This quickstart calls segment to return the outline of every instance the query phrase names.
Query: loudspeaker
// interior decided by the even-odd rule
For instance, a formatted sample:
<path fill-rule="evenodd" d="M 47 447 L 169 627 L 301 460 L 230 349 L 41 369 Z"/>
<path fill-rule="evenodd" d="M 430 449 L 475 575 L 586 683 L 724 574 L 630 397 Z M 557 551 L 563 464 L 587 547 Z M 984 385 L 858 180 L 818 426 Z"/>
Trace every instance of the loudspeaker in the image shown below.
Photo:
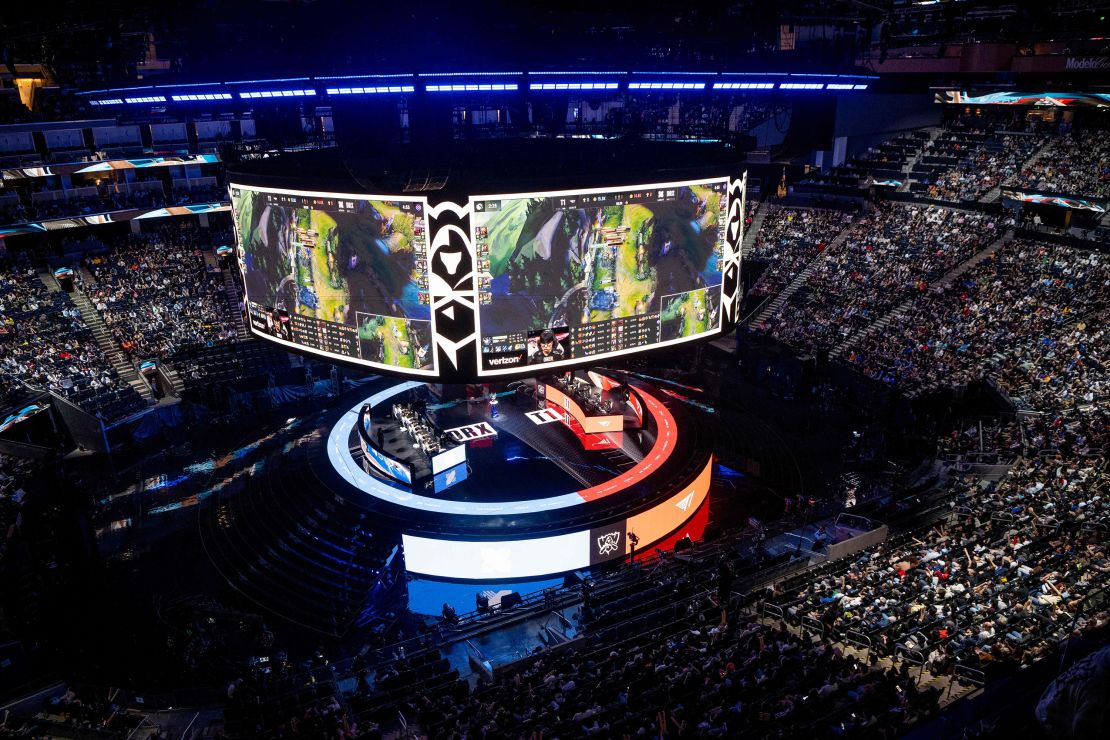
<path fill-rule="evenodd" d="M 503 596 L 500 603 L 501 610 L 507 610 L 516 606 L 520 606 L 523 602 L 521 594 L 515 591 Z"/>

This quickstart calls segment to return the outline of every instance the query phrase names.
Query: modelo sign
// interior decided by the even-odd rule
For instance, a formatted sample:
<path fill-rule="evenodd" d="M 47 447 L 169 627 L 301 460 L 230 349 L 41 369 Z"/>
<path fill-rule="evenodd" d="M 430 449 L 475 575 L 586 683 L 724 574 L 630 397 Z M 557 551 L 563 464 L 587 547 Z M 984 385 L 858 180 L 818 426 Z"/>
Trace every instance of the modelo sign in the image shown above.
<path fill-rule="evenodd" d="M 1065 66 L 1066 70 L 1087 71 L 1097 71 L 1110 69 L 1110 57 L 1100 56 L 1083 56 L 1081 57 L 1068 57 Z"/>

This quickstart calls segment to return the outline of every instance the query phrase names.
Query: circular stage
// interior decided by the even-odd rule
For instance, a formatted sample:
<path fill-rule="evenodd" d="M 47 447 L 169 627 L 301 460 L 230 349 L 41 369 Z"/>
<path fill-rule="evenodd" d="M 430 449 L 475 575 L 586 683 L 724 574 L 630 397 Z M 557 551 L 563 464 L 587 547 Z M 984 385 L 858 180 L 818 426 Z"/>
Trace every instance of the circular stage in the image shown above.
<path fill-rule="evenodd" d="M 478 581 L 526 579 L 589 568 L 682 535 L 700 536 L 705 523 L 701 513 L 710 489 L 713 445 L 683 403 L 652 386 L 613 374 L 592 372 L 518 383 L 498 392 L 470 390 L 470 397 L 454 398 L 441 387 L 410 381 L 381 386 L 327 416 L 324 429 L 310 444 L 309 457 L 314 473 L 341 498 L 373 512 L 375 523 L 400 532 L 406 571 L 424 576 Z M 427 429 L 436 429 L 435 453 L 419 447 Z"/>

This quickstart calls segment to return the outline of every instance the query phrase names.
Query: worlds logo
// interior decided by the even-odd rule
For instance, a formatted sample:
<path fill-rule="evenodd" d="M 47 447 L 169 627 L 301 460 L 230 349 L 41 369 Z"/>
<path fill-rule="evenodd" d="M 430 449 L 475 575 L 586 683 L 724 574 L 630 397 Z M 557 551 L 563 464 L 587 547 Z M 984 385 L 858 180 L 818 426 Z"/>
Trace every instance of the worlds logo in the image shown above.
<path fill-rule="evenodd" d="M 604 534 L 597 538 L 598 550 L 598 555 L 607 555 L 617 551 L 621 534 L 618 530 L 610 533 Z"/>

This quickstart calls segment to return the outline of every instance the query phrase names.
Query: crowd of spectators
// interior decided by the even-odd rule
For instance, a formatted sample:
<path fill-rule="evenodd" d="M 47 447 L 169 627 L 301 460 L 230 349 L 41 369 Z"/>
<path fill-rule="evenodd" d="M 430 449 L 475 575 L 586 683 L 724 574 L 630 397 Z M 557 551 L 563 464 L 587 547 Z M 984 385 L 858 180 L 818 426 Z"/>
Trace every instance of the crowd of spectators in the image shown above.
<path fill-rule="evenodd" d="M 827 209 L 794 209 L 771 205 L 768 209 L 752 250 L 748 258 L 754 261 L 766 262 L 767 266 L 749 291 L 749 295 L 757 298 L 778 293 L 852 221 L 853 212 Z"/>
<path fill-rule="evenodd" d="M 949 431 L 938 438 L 938 455 L 947 456 L 968 456 L 973 459 L 978 459 L 984 456 L 991 456 L 1001 461 L 1009 461 L 1023 454 L 1025 448 L 1021 425 L 1015 420 L 988 420 L 962 420 L 953 426 Z"/>
<path fill-rule="evenodd" d="M 1106 129 L 1095 128 L 1075 131 L 1054 138 L 1046 149 L 1030 164 L 1006 179 L 1005 184 L 1034 191 L 1042 191 L 1067 195 L 1110 198 L 1110 133 Z"/>
<path fill-rule="evenodd" d="M 0 376 L 13 386 L 23 385 L 51 391 L 67 397 L 79 406 L 108 418 L 120 416 L 143 407 L 143 400 L 114 370 L 82 318 L 80 311 L 64 292 L 48 290 L 21 252 L 19 257 L 0 274 Z"/>
<path fill-rule="evenodd" d="M 831 348 L 910 297 L 926 293 L 930 284 L 986 246 L 998 236 L 995 217 L 982 213 L 957 211 L 933 206 L 880 204 L 851 223 L 846 241 L 838 248 L 826 251 L 801 289 L 761 326 L 754 327 L 805 353 Z"/>
<path fill-rule="evenodd" d="M 545 655 L 489 687 L 464 695 L 442 693 L 415 697 L 406 706 L 430 737 L 773 737 L 793 735 L 812 724 L 824 729 L 831 725 L 845 733 L 863 727 L 895 729 L 931 712 L 940 691 L 921 691 L 906 672 L 857 661 L 830 644 L 815 643 L 794 631 L 739 615 L 722 622 L 719 610 L 705 590 L 716 578 L 678 567 L 646 581 L 649 599 L 636 607 L 641 616 L 627 623 L 610 619 L 611 628 L 598 630 L 583 650 Z M 661 608 L 658 601 L 675 602 Z"/>
<path fill-rule="evenodd" d="M 762 617 L 734 608 L 746 599 L 732 592 L 729 560 L 671 560 L 615 587 L 603 597 L 586 591 L 581 614 L 585 643 L 570 651 L 548 653 L 520 663 L 493 684 L 420 692 L 397 698 L 391 706 L 433 738 L 571 736 L 836 737 L 858 732 L 891 737 L 938 711 L 940 694 L 932 678 L 973 675 L 992 680 L 1055 653 L 1062 639 L 1106 629 L 1110 620 L 1102 594 L 1110 573 L 1105 532 L 1110 520 L 1110 504 L 1099 494 L 1105 482 L 1101 461 L 1037 459 L 1020 463 L 1002 483 L 986 485 L 967 477 L 949 482 L 950 514 L 941 523 L 914 530 L 818 570 L 808 569 L 768 590 Z M 853 647 L 868 643 L 867 655 Z"/>
<path fill-rule="evenodd" d="M 0 224 L 14 224 L 24 222 L 28 220 L 27 216 L 28 210 L 17 197 L 10 195 L 0 199 Z"/>
<path fill-rule="evenodd" d="M 893 539 L 844 561 L 818 578 L 801 578 L 776 589 L 771 600 L 787 618 L 799 623 L 805 617 L 820 625 L 823 633 L 842 640 L 861 635 L 880 654 L 904 653 L 924 657 L 929 670 L 938 675 L 949 673 L 956 664 L 989 674 L 1026 665 L 1049 653 L 1059 641 L 1075 633 L 1108 626 L 1110 617 L 1100 596 L 1110 577 L 1106 533 L 1110 518 L 1110 504 L 1100 493 L 1105 481 L 1101 461 L 1040 459 L 1019 463 L 999 485 L 959 480 L 953 501 L 954 515 L 929 531 Z M 1099 594 L 1098 606 L 1089 609 L 1084 603 L 1091 594 Z"/>
<path fill-rule="evenodd" d="M 330 740 L 382 737 L 366 724 L 361 725 L 353 717 L 334 680 L 334 676 L 321 652 L 304 664 L 293 664 L 282 651 L 266 662 L 253 660 L 247 671 L 230 683 L 227 689 L 228 702 L 225 711 L 225 726 L 232 736 L 285 738 L 290 737 L 323 738 Z"/>
<path fill-rule="evenodd" d="M 1044 135 L 1014 133 L 996 136 L 980 133 L 979 138 L 969 139 L 966 135 L 951 133 L 926 143 L 922 153 L 923 159 L 931 157 L 956 160 L 953 165 L 922 181 L 927 188 L 926 193 L 930 198 L 954 202 L 979 200 L 991 190 L 1019 172 L 1026 161 L 1048 140 Z"/>
<path fill-rule="evenodd" d="M 25 500 L 24 480 L 33 472 L 35 465 L 31 460 L 0 454 L 0 564 L 4 561 L 9 545 L 15 538 L 21 525 L 20 511 Z"/>
<path fill-rule="evenodd" d="M 899 385 L 909 395 L 991 375 L 1012 395 L 1023 398 L 1031 407 L 1043 407 L 1048 403 L 1070 406 L 1107 401 L 1110 385 L 1105 369 L 1105 330 L 1086 323 L 1110 309 L 1110 261 L 1104 254 L 1019 239 L 1002 246 L 996 253 L 936 292 L 924 292 L 910 307 L 890 317 L 886 326 L 861 338 L 848 356 L 849 362 L 866 375 Z"/>
<path fill-rule="evenodd" d="M 141 721 L 140 717 L 126 712 L 120 701 L 122 691 L 117 689 L 95 690 L 64 686 L 55 694 L 46 699 L 39 711 L 29 716 L 18 716 L 6 711 L 0 718 L 0 737 L 127 737 L 136 730 Z M 148 736 L 156 740 L 162 736 L 159 732 Z"/>
<path fill-rule="evenodd" d="M 1020 459 L 1002 480 L 991 484 L 960 476 L 947 481 L 948 515 L 822 568 L 804 570 L 766 591 L 763 617 L 736 609 L 731 560 L 672 559 L 633 573 L 603 594 L 584 589 L 579 628 L 585 636 L 579 645 L 523 661 L 492 684 L 471 688 L 435 649 L 417 659 L 396 653 L 373 677 L 358 668 L 353 699 L 345 696 L 323 655 L 298 667 L 281 655 L 252 666 L 227 688 L 227 730 L 243 736 L 356 738 L 379 736 L 382 711 L 398 709 L 431 737 L 660 736 L 681 737 L 894 735 L 937 711 L 941 692 L 908 670 L 916 662 L 936 677 L 971 671 L 989 677 L 1016 671 L 1052 654 L 1062 640 L 1110 627 L 1103 589 L 1110 581 L 1110 499 L 1105 498 L 1110 359 L 1103 322 L 1110 313 L 1110 261 L 1099 253 L 1023 240 L 1012 241 L 944 287 L 929 286 L 1000 236 L 996 217 L 929 206 L 881 204 L 864 213 L 770 207 L 750 257 L 769 263 L 751 293 L 772 296 L 815 259 L 815 270 L 800 291 L 760 329 L 803 352 L 830 348 L 886 315 L 889 322 L 856 339 L 846 360 L 858 371 L 914 395 L 990 376 L 1028 412 L 1018 421 L 962 422 L 939 442 L 940 453 L 954 455 L 993 451 Z M 229 341 L 238 331 L 218 273 L 207 265 L 203 248 L 229 240 L 228 235 L 174 227 L 132 236 L 83 262 L 95 281 L 83 286 L 121 348 L 136 358 L 172 358 L 180 351 Z M 0 382 L 22 381 L 70 395 L 121 385 L 67 295 L 48 290 L 24 259 L 17 259 L 0 274 Z M 973 152 L 937 192 L 940 197 L 977 197 L 1012 172 L 1023 151 L 1004 139 L 1000 150 Z M 111 700 L 68 691 L 53 705 L 80 728 L 110 727 L 118 709 Z M 0 455 L 0 526 L 14 526 L 22 465 Z M 848 643 L 872 646 L 866 659 L 847 649 Z M 845 243 L 830 251 L 828 244 L 847 228 Z M 1099 180 L 1105 182 L 1105 154 L 1097 155 Z"/>
<path fill-rule="evenodd" d="M 220 240 L 223 235 L 193 228 L 171 226 L 152 232 L 129 235 L 126 241 L 107 253 L 85 257 L 84 261 L 95 282 L 87 287 L 87 293 L 122 349 L 137 359 L 169 359 L 182 350 L 229 341 L 237 337 L 237 318 L 230 310 L 221 273 L 206 262 L 202 248 Z"/>

